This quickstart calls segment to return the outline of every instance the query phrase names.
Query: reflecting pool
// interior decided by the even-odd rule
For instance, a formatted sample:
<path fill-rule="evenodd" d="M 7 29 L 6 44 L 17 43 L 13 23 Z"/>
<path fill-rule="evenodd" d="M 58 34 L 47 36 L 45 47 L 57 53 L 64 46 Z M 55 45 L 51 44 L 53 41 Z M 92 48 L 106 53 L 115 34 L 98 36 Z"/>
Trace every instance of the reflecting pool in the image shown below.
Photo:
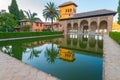
<path fill-rule="evenodd" d="M 71 34 L 73 35 L 69 35 L 54 37 L 44 38 L 30 39 L 22 40 L 8 41 L 0 42 L 0 50 L 5 53 L 19 60 L 36 68 L 52 75 L 60 79 L 61 80 L 102 80 L 102 69 L 103 63 L 102 65 L 103 60 L 102 55 L 103 57 L 103 37 L 99 35 L 100 36 L 81 35 Z"/>

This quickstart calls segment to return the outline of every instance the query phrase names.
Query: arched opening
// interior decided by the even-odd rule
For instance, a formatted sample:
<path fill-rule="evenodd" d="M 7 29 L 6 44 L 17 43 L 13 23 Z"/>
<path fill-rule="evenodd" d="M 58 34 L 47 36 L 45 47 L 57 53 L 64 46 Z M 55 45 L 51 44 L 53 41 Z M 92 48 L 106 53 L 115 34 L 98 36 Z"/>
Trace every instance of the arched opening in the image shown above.
<path fill-rule="evenodd" d="M 83 28 L 83 33 L 87 33 L 88 31 L 88 26 L 86 24 Z"/>
<path fill-rule="evenodd" d="M 90 30 L 93 32 L 98 32 L 97 29 L 97 22 L 93 21 L 90 26 Z"/>
<path fill-rule="evenodd" d="M 72 41 L 69 33 L 67 36 L 67 45 L 71 45 L 71 41 Z"/>
<path fill-rule="evenodd" d="M 75 23 L 73 25 L 73 33 L 78 33 L 78 25 L 79 24 Z"/>
<path fill-rule="evenodd" d="M 81 30 L 83 33 L 87 33 L 89 28 L 88 27 L 88 21 L 84 20 L 82 22 L 81 20 L 80 26 Z"/>
<path fill-rule="evenodd" d="M 70 23 L 68 23 L 67 26 L 67 33 L 71 33 L 72 31 L 72 27 Z"/>
<path fill-rule="evenodd" d="M 77 46 L 77 41 L 78 43 L 77 39 L 78 40 L 77 38 L 73 38 L 73 45 L 76 46 Z"/>
<path fill-rule="evenodd" d="M 107 33 L 107 21 L 102 21 L 100 22 L 99 31 L 101 33 Z"/>
<path fill-rule="evenodd" d="M 86 35 L 82 35 L 84 36 L 81 36 L 81 38 L 79 42 L 79 46 L 82 48 L 86 48 L 87 47 L 87 43 L 88 39 Z"/>
<path fill-rule="evenodd" d="M 95 36 L 90 36 L 89 41 L 89 45 L 92 49 L 93 48 L 97 45 L 96 44 Z"/>
<path fill-rule="evenodd" d="M 103 49 L 103 40 L 98 40 L 98 47 L 101 49 Z"/>

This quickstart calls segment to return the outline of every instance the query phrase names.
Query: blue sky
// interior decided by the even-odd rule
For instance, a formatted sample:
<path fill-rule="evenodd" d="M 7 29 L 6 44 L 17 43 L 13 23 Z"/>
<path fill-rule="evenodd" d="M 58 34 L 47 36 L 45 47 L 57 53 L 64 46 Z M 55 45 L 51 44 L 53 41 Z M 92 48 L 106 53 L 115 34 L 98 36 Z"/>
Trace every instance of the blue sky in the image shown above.
<path fill-rule="evenodd" d="M 118 1 L 120 0 L 71 0 L 72 1 L 76 3 L 78 5 L 77 9 L 77 13 L 91 11 L 101 9 L 107 9 L 117 11 Z M 35 12 L 37 13 L 39 18 L 41 18 L 44 22 L 44 19 L 42 15 L 42 10 L 44 9 L 44 5 L 48 2 L 52 1 L 53 2 L 57 5 L 55 6 L 58 6 L 63 3 L 69 1 L 71 1 L 69 0 L 16 0 L 19 7 L 19 9 L 28 10 L 32 10 L 30 11 Z M 0 0 L 0 10 L 3 9 L 4 9 L 8 11 L 8 5 L 10 5 L 11 1 L 12 0 Z M 114 19 L 114 21 L 117 21 L 117 14 Z"/>

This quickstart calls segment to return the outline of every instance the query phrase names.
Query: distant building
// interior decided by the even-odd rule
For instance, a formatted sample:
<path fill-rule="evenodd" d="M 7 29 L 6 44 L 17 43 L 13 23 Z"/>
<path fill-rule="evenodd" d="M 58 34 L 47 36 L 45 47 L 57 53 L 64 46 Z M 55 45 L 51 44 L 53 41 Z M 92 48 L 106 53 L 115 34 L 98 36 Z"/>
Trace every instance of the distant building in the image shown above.
<path fill-rule="evenodd" d="M 116 13 L 115 11 L 108 10 L 104 9 L 92 11 L 80 13 L 76 13 L 76 9 L 77 5 L 73 2 L 71 1 L 67 2 L 66 2 L 62 4 L 59 6 L 60 14 L 60 23 L 64 30 L 64 32 L 65 34 L 70 33 L 78 33 L 76 34 L 85 33 L 90 33 L 88 32 L 97 33 L 107 33 L 111 31 L 112 31 L 112 26 L 113 18 Z"/>
<path fill-rule="evenodd" d="M 113 31 L 120 32 L 120 26 L 117 22 L 113 22 L 112 32 Z"/>
<path fill-rule="evenodd" d="M 50 22 L 42 22 L 39 18 L 35 18 L 35 22 L 34 20 L 32 27 L 31 26 L 30 31 L 37 32 L 49 29 L 50 29 L 51 31 L 52 27 Z M 20 20 L 20 28 L 24 25 L 30 25 L 30 23 L 28 19 L 22 19 L 24 20 Z M 59 23 L 60 22 L 54 22 L 54 31 L 60 31 L 59 28 L 60 30 L 59 26 L 60 28 Z"/>
<path fill-rule="evenodd" d="M 38 18 L 35 18 L 35 22 L 34 20 L 32 27 L 29 29 L 34 32 L 42 31 L 44 28 L 45 27 L 43 22 Z M 28 19 L 22 19 L 24 20 L 20 20 L 20 26 L 22 27 L 24 25 L 30 25 L 30 23 Z"/>

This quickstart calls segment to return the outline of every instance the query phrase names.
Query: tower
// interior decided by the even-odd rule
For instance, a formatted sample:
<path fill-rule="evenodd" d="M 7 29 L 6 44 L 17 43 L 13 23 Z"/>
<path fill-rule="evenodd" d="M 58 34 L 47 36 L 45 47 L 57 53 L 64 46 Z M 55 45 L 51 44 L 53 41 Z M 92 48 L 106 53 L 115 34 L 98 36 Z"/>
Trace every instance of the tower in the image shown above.
<path fill-rule="evenodd" d="M 60 19 L 62 19 L 69 18 L 74 16 L 75 13 L 76 15 L 76 8 L 77 6 L 74 2 L 70 1 L 68 2 L 66 2 L 60 5 L 59 7 L 60 15 L 59 13 Z"/>

